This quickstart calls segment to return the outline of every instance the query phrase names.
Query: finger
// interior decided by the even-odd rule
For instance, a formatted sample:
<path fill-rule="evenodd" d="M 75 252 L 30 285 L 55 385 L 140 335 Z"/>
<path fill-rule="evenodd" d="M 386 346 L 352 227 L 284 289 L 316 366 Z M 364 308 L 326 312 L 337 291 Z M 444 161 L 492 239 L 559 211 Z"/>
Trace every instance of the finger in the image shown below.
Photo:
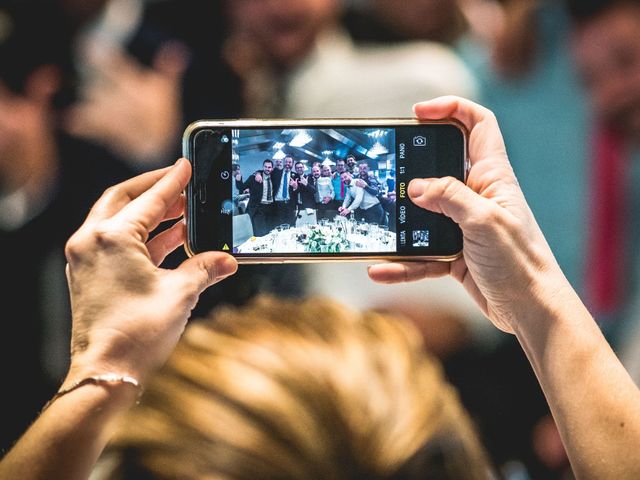
<path fill-rule="evenodd" d="M 236 272 L 238 265 L 236 260 L 231 256 L 222 252 L 205 252 L 197 255 L 186 260 L 176 269 L 171 273 L 174 278 L 179 284 L 179 291 L 192 299 L 195 305 L 197 298 L 206 288 Z"/>
<path fill-rule="evenodd" d="M 427 278 L 437 278 L 450 274 L 450 264 L 446 262 L 413 262 L 399 263 L 389 263 L 372 265 L 368 269 L 369 276 L 374 282 L 389 284 L 415 281 Z"/>
<path fill-rule="evenodd" d="M 508 163 L 504 141 L 495 115 L 488 109 L 469 100 L 453 96 L 445 96 L 426 102 L 419 103 L 414 106 L 414 112 L 418 118 L 426 120 L 455 119 L 461 122 L 469 132 L 469 153 L 472 164 L 490 159 L 496 161 Z"/>
<path fill-rule="evenodd" d="M 177 248 L 184 243 L 186 232 L 185 222 L 179 221 L 166 230 L 163 231 L 147 242 L 147 248 L 152 262 L 157 266 L 161 264 L 167 256 Z"/>
<path fill-rule="evenodd" d="M 113 119 L 122 118 L 121 112 L 115 104 L 102 98 L 96 101 L 90 100 L 86 100 L 69 110 L 62 119 L 63 126 L 67 132 L 73 135 L 102 143 L 108 145 L 113 142 L 114 138 L 119 139 L 121 135 L 120 131 L 123 127 L 119 120 L 113 121 Z"/>
<path fill-rule="evenodd" d="M 82 103 L 78 105 L 70 108 L 63 114 L 62 123 L 64 130 L 75 137 L 94 139 L 99 141 L 102 140 L 102 131 L 99 127 L 99 122 L 96 121 L 93 105 L 86 103 Z"/>
<path fill-rule="evenodd" d="M 421 179 L 415 179 L 410 182 L 408 192 L 410 199 L 417 205 L 427 210 L 443 214 L 450 218 L 464 230 L 467 223 L 471 220 L 486 217 L 498 207 L 495 203 L 479 195 L 466 185 L 453 177 L 443 177 L 445 178 Z"/>
<path fill-rule="evenodd" d="M 118 212 L 126 205 L 146 191 L 158 182 L 173 167 L 167 167 L 153 171 L 146 172 L 107 189 L 94 205 L 90 211 L 87 217 L 86 223 L 91 223 L 109 218 Z"/>
<path fill-rule="evenodd" d="M 470 131 L 479 123 L 494 116 L 489 109 L 464 98 L 453 96 L 443 96 L 431 100 L 415 104 L 413 108 L 416 115 L 419 119 L 432 120 L 436 120 L 448 118 L 454 118 L 463 123 L 466 128 Z"/>
<path fill-rule="evenodd" d="M 134 59 L 119 48 L 114 46 L 106 47 L 104 45 L 96 49 L 92 49 L 90 53 L 90 61 L 92 66 L 100 76 L 101 81 L 105 81 L 118 88 L 127 86 L 131 80 L 136 80 L 142 76 L 143 72 L 142 66 Z"/>
<path fill-rule="evenodd" d="M 181 79 L 188 65 L 189 57 L 188 49 L 180 42 L 171 41 L 162 45 L 154 59 L 154 67 L 158 72 L 171 79 L 178 81 Z"/>
<path fill-rule="evenodd" d="M 174 204 L 174 205 L 169 208 L 161 221 L 163 222 L 169 220 L 173 220 L 182 217 L 184 214 L 186 203 L 186 199 L 184 195 L 180 195 Z"/>
<path fill-rule="evenodd" d="M 132 201 L 123 207 L 118 216 L 120 220 L 133 226 L 137 234 L 145 241 L 149 232 L 155 229 L 178 200 L 182 192 L 190 179 L 191 171 L 190 163 L 182 157 L 158 181 Z"/>

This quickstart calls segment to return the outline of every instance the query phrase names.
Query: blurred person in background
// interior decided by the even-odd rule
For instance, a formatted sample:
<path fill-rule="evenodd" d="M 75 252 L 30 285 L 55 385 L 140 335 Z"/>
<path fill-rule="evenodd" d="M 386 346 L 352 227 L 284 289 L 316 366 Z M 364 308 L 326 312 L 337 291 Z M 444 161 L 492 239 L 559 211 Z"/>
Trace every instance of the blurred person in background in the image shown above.
<path fill-rule="evenodd" d="M 411 40 L 427 40 L 452 45 L 466 32 L 468 25 L 458 1 L 448 0 L 382 0 L 359 1 L 345 2 L 350 4 L 344 15 L 343 21 L 355 42 L 373 42 L 378 43 L 401 42 Z"/>
<path fill-rule="evenodd" d="M 640 143 L 640 94 L 636 93 L 640 90 L 640 40 L 632 33 L 640 22 L 640 2 L 632 0 L 589 0 L 580 2 L 567 0 L 573 20 L 573 51 L 580 77 L 587 91 L 598 121 L 621 134 L 627 142 Z"/>
<path fill-rule="evenodd" d="M 197 119 L 238 117 L 242 111 L 237 80 L 221 57 L 221 47 L 227 30 L 220 0 L 162 0 L 151 2 L 139 0 L 111 0 L 90 3 L 95 5 L 92 18 L 87 19 L 87 6 L 73 0 L 57 0 L 68 10 L 70 16 L 86 18 L 78 36 L 78 58 L 83 75 L 82 102 L 68 113 L 67 128 L 74 133 L 99 141 L 130 162 L 139 170 L 165 165 L 180 152 L 180 137 L 186 125 Z"/>
<path fill-rule="evenodd" d="M 637 33 L 640 26 L 640 2 L 632 0 L 592 0 L 579 2 L 568 0 L 567 4 L 573 19 L 573 51 L 577 68 L 588 95 L 595 119 L 590 127 L 592 157 L 592 197 L 593 213 L 591 240 L 594 245 L 589 272 L 592 279 L 588 293 L 593 309 L 603 320 L 615 345 L 621 352 L 623 362 L 640 385 L 640 259 L 636 246 L 640 238 L 638 223 L 630 220 L 640 214 L 640 189 L 636 187 L 640 179 L 639 145 L 640 141 L 640 40 Z"/>
<path fill-rule="evenodd" d="M 456 48 L 462 40 L 470 36 L 477 42 L 493 45 L 505 23 L 505 2 L 500 0 L 358 0 L 345 0 L 347 7 L 341 20 L 356 43 L 361 44 L 399 43 L 420 40 L 441 43 Z M 512 4 L 526 3 L 513 0 Z"/>
<path fill-rule="evenodd" d="M 67 236 L 77 228 L 93 203 L 106 187 L 131 175 L 132 171 L 99 147 L 62 133 L 60 115 L 73 99 L 75 80 L 71 50 L 71 28 L 60 11 L 48 2 L 22 1 L 0 3 L 0 251 L 3 276 L 1 304 L 5 321 L 0 339 L 0 375 L 3 381 L 2 407 L 0 411 L 0 451 L 5 451 L 38 413 L 41 401 L 50 396 L 67 368 L 71 317 L 65 278 L 63 249 Z"/>
<path fill-rule="evenodd" d="M 228 0 L 227 5 L 231 22 L 231 34 L 225 50 L 227 59 L 244 81 L 247 104 L 250 114 L 262 116 L 309 117 L 334 117 L 399 116 L 421 98 L 449 94 L 474 95 L 474 82 L 468 71 L 450 48 L 433 42 L 411 42 L 400 45 L 356 46 L 339 22 L 342 11 L 341 1 L 336 0 Z"/>

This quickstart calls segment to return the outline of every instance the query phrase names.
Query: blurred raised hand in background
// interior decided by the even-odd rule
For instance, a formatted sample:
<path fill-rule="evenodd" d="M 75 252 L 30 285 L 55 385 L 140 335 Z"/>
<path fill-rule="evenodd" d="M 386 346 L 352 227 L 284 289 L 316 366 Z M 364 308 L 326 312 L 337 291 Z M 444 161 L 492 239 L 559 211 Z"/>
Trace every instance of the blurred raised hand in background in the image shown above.
<path fill-rule="evenodd" d="M 82 88 L 81 101 L 67 112 L 66 127 L 71 133 L 101 143 L 131 163 L 139 170 L 165 164 L 167 157 L 173 154 L 174 146 L 182 131 L 182 111 L 181 94 L 182 78 L 188 64 L 188 49 L 177 42 L 163 44 L 156 54 L 152 66 L 146 66 L 118 47 L 87 49 L 88 61 L 94 73 L 92 80 Z"/>

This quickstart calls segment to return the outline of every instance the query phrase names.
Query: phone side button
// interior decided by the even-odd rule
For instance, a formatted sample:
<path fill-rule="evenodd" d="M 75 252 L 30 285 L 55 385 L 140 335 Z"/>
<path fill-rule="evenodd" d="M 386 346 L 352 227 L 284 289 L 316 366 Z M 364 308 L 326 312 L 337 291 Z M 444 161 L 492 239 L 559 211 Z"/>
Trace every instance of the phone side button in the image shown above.
<path fill-rule="evenodd" d="M 198 199 L 201 204 L 206 204 L 207 200 L 207 193 L 206 184 L 204 183 L 200 183 L 198 187 Z"/>

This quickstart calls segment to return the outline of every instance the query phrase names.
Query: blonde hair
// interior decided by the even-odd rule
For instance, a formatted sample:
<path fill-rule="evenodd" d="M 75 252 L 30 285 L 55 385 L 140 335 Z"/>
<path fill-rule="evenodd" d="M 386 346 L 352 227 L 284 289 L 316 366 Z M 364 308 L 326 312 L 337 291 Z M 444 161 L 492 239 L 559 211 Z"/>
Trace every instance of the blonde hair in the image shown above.
<path fill-rule="evenodd" d="M 490 478 L 490 470 L 483 450 L 453 388 L 444 381 L 439 364 L 423 352 L 420 335 L 408 322 L 373 312 L 360 313 L 327 299 L 284 301 L 261 297 L 245 308 L 220 308 L 210 319 L 191 323 L 168 363 L 148 383 L 141 404 L 130 412 L 112 441 L 107 456 L 116 462 L 106 478 L 205 479 L 385 479 L 440 478 L 473 479 Z"/>

